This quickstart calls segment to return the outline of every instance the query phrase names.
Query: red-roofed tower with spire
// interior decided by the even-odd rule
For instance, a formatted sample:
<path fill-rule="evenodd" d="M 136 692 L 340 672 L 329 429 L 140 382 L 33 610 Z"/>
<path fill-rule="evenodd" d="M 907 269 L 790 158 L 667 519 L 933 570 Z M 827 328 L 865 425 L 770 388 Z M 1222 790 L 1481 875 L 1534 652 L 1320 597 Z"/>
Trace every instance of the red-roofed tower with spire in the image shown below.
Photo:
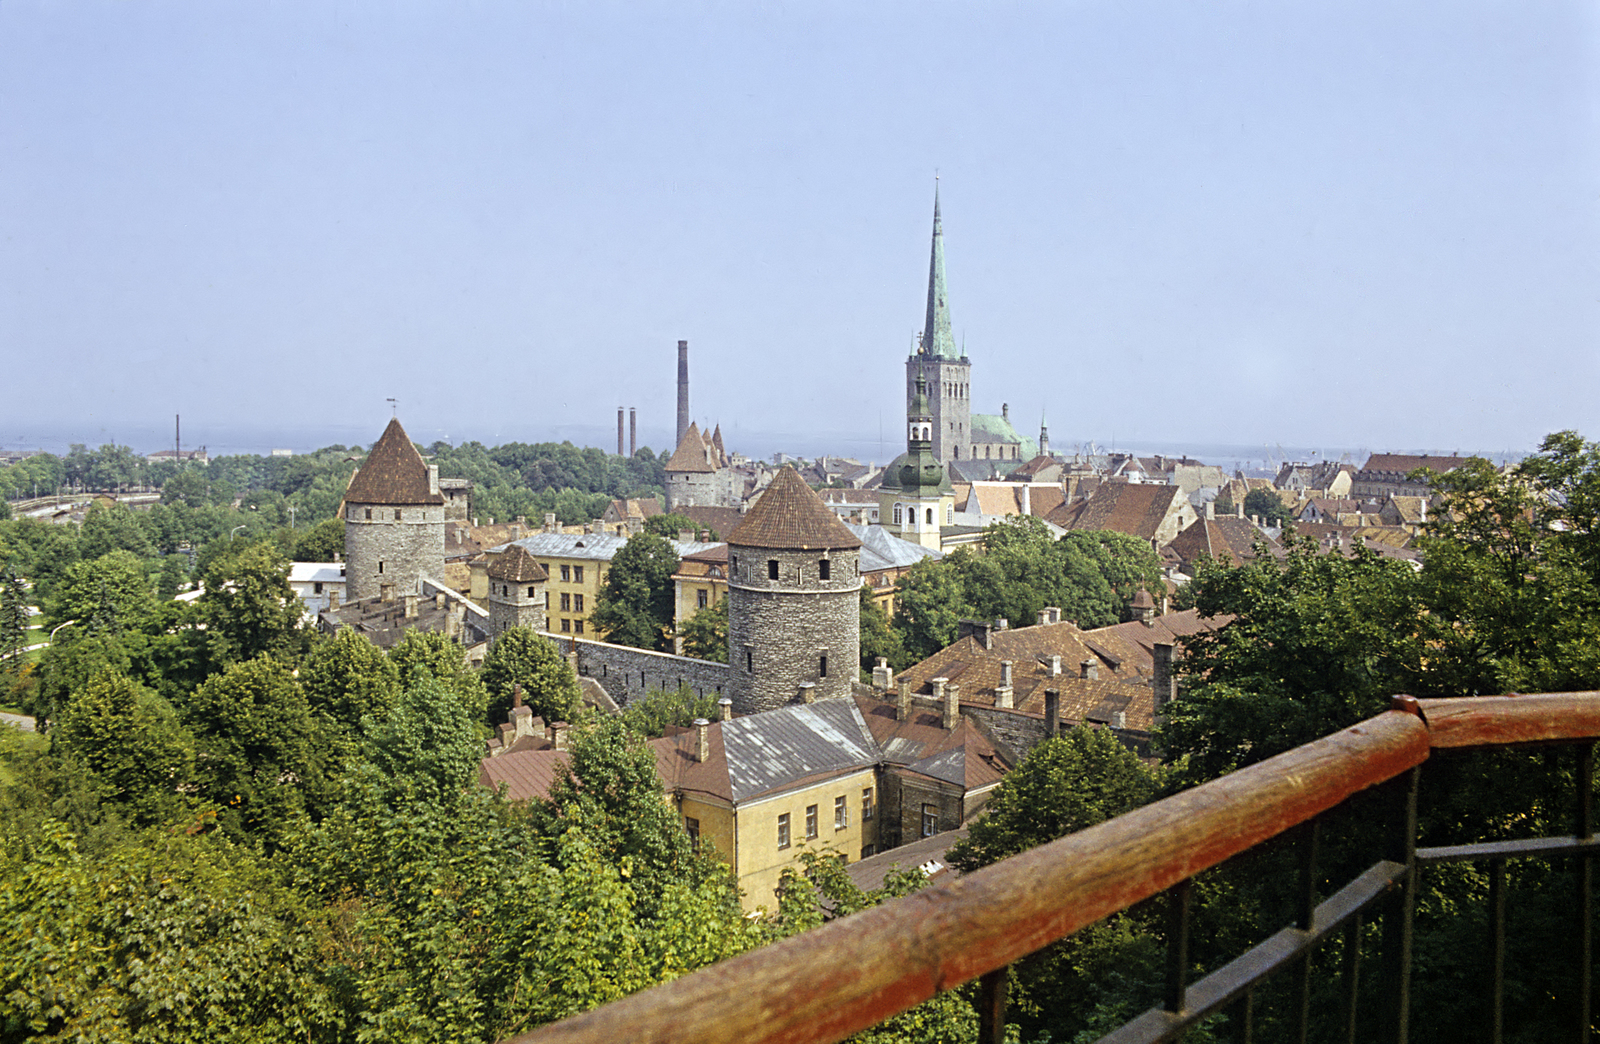
<path fill-rule="evenodd" d="M 419 593 L 423 578 L 443 581 L 445 508 L 436 467 L 427 465 L 397 419 L 392 419 L 350 482 L 344 497 L 346 578 L 346 599 L 356 601 L 379 596 L 396 597 Z"/>

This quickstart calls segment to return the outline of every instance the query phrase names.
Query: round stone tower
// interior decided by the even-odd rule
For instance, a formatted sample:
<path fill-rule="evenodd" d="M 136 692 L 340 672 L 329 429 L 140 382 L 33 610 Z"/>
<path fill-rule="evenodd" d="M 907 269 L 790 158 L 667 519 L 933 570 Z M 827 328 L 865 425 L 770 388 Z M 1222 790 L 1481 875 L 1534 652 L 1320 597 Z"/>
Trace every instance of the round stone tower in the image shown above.
<path fill-rule="evenodd" d="M 419 592 L 422 578 L 443 580 L 444 567 L 445 500 L 439 489 L 437 468 L 427 465 L 396 418 L 392 420 L 349 484 L 344 499 L 346 578 L 346 600 L 352 602 L 379 596 L 398 597 Z"/>
<path fill-rule="evenodd" d="M 544 585 L 549 575 L 522 545 L 513 543 L 504 551 L 492 558 L 486 570 L 489 583 L 488 602 L 491 636 L 497 636 L 508 628 L 520 626 L 537 631 L 546 630 L 545 592 Z"/>
<path fill-rule="evenodd" d="M 744 714 L 772 709 L 804 699 L 848 698 L 859 669 L 859 540 L 790 467 L 784 467 L 727 538 L 729 554 L 729 632 L 730 694 L 735 712 Z"/>

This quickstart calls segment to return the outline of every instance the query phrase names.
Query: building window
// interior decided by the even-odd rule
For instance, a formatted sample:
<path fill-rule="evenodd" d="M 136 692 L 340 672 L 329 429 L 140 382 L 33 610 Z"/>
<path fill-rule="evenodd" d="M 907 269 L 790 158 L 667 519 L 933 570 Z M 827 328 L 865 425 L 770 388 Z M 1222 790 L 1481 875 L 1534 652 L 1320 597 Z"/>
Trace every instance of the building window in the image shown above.
<path fill-rule="evenodd" d="M 836 830 L 848 828 L 848 821 L 847 798 L 843 795 L 836 797 L 835 804 L 835 822 L 834 827 Z"/>
<path fill-rule="evenodd" d="M 580 619 L 573 620 L 574 628 L 574 633 L 579 634 L 584 634 L 584 620 Z"/>
<path fill-rule="evenodd" d="M 778 816 L 777 831 L 778 849 L 787 849 L 790 845 L 790 816 L 787 812 Z"/>
<path fill-rule="evenodd" d="M 551 593 L 546 590 L 545 597 L 545 603 L 544 607 L 547 612 L 551 609 Z"/>
<path fill-rule="evenodd" d="M 561 631 L 564 633 L 570 633 L 571 627 L 571 620 L 564 618 L 561 621 Z"/>
<path fill-rule="evenodd" d="M 869 787 L 862 790 L 862 820 L 869 821 L 873 818 L 874 812 L 874 806 L 873 802 L 874 794 L 873 788 Z"/>
<path fill-rule="evenodd" d="M 575 583 L 584 583 L 584 567 L 580 565 L 573 567 Z"/>
<path fill-rule="evenodd" d="M 861 851 L 861 858 L 864 859 L 868 858 L 875 854 L 875 846 L 871 844 L 866 844 Z"/>
<path fill-rule="evenodd" d="M 578 593 L 573 595 L 573 611 L 580 613 L 584 611 L 584 594 Z"/>
<path fill-rule="evenodd" d="M 402 513 L 401 509 L 394 509 L 394 521 L 402 521 Z"/>
<path fill-rule="evenodd" d="M 768 580 L 779 580 L 779 564 L 778 560 L 768 560 Z"/>
<path fill-rule="evenodd" d="M 571 612 L 571 594 L 563 591 L 560 595 L 560 609 L 564 612 Z"/>
<path fill-rule="evenodd" d="M 828 664 L 827 659 L 827 653 L 820 654 L 819 671 L 819 677 L 823 678 L 827 678 L 827 668 Z"/>
<path fill-rule="evenodd" d="M 831 564 L 830 560 L 824 559 L 819 561 L 819 580 L 826 581 L 831 579 Z"/>
<path fill-rule="evenodd" d="M 893 511 L 893 522 L 898 525 L 903 523 L 903 507 L 899 504 L 895 504 Z"/>
<path fill-rule="evenodd" d="M 693 817 L 685 817 L 685 828 L 691 842 L 691 848 L 698 853 L 700 844 L 700 825 L 698 819 Z"/>
<path fill-rule="evenodd" d="M 809 840 L 816 839 L 818 835 L 818 805 L 809 805 L 806 809 L 806 838 Z"/>
<path fill-rule="evenodd" d="M 926 510 L 926 523 L 930 525 L 934 523 L 934 511 L 931 507 Z"/>
<path fill-rule="evenodd" d="M 323 582 L 314 582 L 314 594 L 319 595 L 323 593 Z"/>
<path fill-rule="evenodd" d="M 372 520 L 372 508 L 365 508 L 365 520 Z"/>
<path fill-rule="evenodd" d="M 537 588 L 531 587 L 528 590 L 528 598 L 535 598 L 539 597 L 539 592 Z"/>
<path fill-rule="evenodd" d="M 697 589 L 697 608 L 702 609 L 707 608 L 708 602 L 708 592 L 704 589 Z"/>
<path fill-rule="evenodd" d="M 380 575 L 384 573 L 385 564 L 383 560 L 379 560 L 378 565 L 378 570 L 377 570 Z"/>
<path fill-rule="evenodd" d="M 568 565 L 562 565 L 560 568 L 561 580 L 564 582 L 570 582 L 571 578 L 571 567 Z"/>
<path fill-rule="evenodd" d="M 921 837 L 931 837 L 938 833 L 938 820 L 937 807 L 932 804 L 921 804 Z"/>

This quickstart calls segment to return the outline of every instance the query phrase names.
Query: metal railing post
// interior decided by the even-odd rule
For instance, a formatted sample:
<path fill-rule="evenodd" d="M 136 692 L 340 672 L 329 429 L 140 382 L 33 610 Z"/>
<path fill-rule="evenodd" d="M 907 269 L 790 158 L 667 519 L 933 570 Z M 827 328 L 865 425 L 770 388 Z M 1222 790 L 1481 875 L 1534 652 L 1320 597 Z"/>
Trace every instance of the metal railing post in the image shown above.
<path fill-rule="evenodd" d="M 1577 872 L 1578 912 L 1577 1022 L 1578 1040 L 1586 1044 L 1590 1040 L 1592 1005 L 1592 919 L 1593 856 L 1583 855 L 1578 858 Z M 1593 742 L 1580 745 L 1577 779 L 1577 823 L 1576 835 L 1581 841 L 1593 838 L 1593 794 L 1595 746 Z"/>
<path fill-rule="evenodd" d="M 1343 971 L 1345 982 L 1346 1025 L 1346 1044 L 1356 1044 L 1358 1037 L 1357 1025 L 1359 993 L 1359 975 L 1361 956 L 1361 934 L 1362 918 L 1359 912 L 1347 924 L 1344 935 Z"/>
<path fill-rule="evenodd" d="M 1384 959 L 1384 976 L 1388 990 L 1389 1039 L 1395 1044 L 1409 1044 L 1409 992 L 1412 950 L 1412 935 L 1417 876 L 1415 856 L 1417 821 L 1417 799 L 1420 770 L 1418 765 L 1395 779 L 1393 794 L 1394 807 L 1394 833 L 1390 841 L 1389 858 L 1407 868 L 1397 893 L 1383 914 Z"/>
<path fill-rule="evenodd" d="M 1166 1010 L 1176 1013 L 1184 1010 L 1188 965 L 1188 941 L 1192 884 L 1192 878 L 1186 878 L 1168 890 L 1168 925 L 1165 1006 Z"/>
<path fill-rule="evenodd" d="M 979 981 L 978 1001 L 979 1029 L 978 1044 L 1003 1044 L 1005 1036 L 1005 1021 L 1007 998 L 1008 967 L 1003 967 L 982 975 Z"/>
<path fill-rule="evenodd" d="M 1490 860 L 1489 898 L 1491 935 L 1491 1015 L 1490 1038 L 1491 1044 L 1502 1044 L 1503 1037 L 1505 948 L 1506 937 L 1505 920 L 1506 897 L 1505 892 L 1505 859 Z"/>
<path fill-rule="evenodd" d="M 1320 818 L 1304 824 L 1300 831 L 1299 843 L 1300 855 L 1299 910 L 1297 925 L 1301 930 L 1309 932 L 1313 927 L 1317 902 L 1317 865 L 1321 826 Z M 1313 952 L 1308 949 L 1300 964 L 1297 987 L 1296 1040 L 1301 1044 L 1305 1044 L 1308 1035 Z"/>

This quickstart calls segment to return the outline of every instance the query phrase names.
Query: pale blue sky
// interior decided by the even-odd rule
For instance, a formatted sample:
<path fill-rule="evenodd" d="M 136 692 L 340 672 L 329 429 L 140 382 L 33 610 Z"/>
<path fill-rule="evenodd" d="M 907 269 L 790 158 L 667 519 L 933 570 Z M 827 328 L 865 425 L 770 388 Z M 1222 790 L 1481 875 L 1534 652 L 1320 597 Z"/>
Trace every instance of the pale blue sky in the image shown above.
<path fill-rule="evenodd" d="M 1544 432 L 1570 426 L 1600 439 L 1600 25 L 1593 2 L 1240 3 L 1146 0 L 1040 3 L 417 3 L 5 2 L 0 10 L 0 446 L 67 437 L 156 448 L 182 411 L 187 440 L 310 446 L 375 438 L 394 395 L 413 437 L 503 441 L 567 435 L 608 446 L 617 405 L 638 406 L 645 439 L 658 446 L 673 420 L 676 339 L 691 340 L 694 416 L 719 422 L 751 451 L 872 450 L 882 420 L 892 444 L 901 430 L 903 360 L 922 321 L 933 172 L 941 171 L 952 315 L 973 361 L 974 405 L 1033 426 L 1046 408 L 1054 442 L 1333 444 L 1395 450 L 1530 448 Z"/>

